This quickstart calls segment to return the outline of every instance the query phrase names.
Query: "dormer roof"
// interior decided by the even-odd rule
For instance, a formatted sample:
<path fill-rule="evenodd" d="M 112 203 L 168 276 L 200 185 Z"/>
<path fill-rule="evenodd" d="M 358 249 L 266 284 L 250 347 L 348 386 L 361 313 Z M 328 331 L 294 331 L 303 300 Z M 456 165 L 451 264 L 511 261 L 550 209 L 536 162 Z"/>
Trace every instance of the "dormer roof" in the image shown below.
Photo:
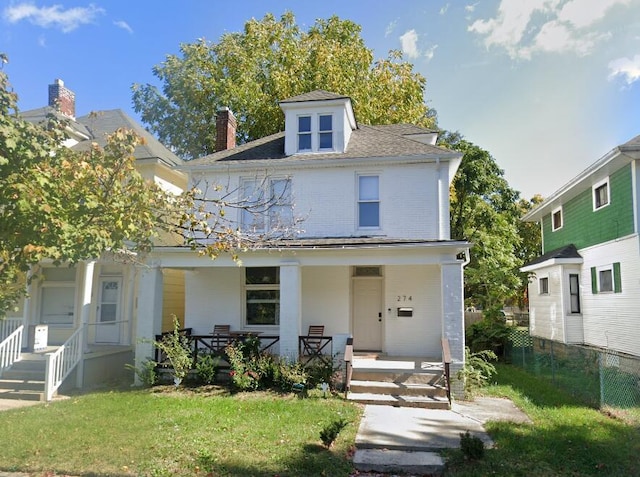
<path fill-rule="evenodd" d="M 343 99 L 350 100 L 350 97 L 348 96 L 341 95 L 323 90 L 316 90 L 288 98 L 279 102 L 281 104 L 302 102 L 319 101 L 325 101 L 330 100 Z"/>

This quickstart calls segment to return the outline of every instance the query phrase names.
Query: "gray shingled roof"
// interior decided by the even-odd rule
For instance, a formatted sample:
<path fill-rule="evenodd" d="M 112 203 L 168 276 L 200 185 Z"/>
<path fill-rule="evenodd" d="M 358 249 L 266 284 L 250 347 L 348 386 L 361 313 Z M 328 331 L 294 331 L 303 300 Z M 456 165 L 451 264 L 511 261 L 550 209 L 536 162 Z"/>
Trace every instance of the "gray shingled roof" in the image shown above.
<path fill-rule="evenodd" d="M 621 151 L 640 150 L 640 135 L 638 135 L 627 142 L 623 144 L 619 147 Z"/>
<path fill-rule="evenodd" d="M 231 161 L 272 160 L 288 158 L 302 162 L 311 160 L 315 161 L 326 159 L 357 159 L 397 157 L 403 158 L 432 156 L 445 157 L 455 157 L 461 154 L 450 150 L 427 144 L 411 139 L 411 134 L 433 132 L 413 125 L 391 125 L 373 126 L 361 125 L 359 129 L 352 131 L 350 140 L 346 153 L 297 154 L 290 156 L 284 156 L 284 131 L 245 144 L 232 149 L 222 151 L 197 159 L 188 162 L 189 165 L 195 165 L 199 166 Z"/>
<path fill-rule="evenodd" d="M 43 107 L 31 110 L 20 112 L 20 117 L 34 124 L 39 124 L 44 123 L 49 115 L 53 115 L 60 120 L 68 123 L 70 128 L 82 135 L 89 137 L 92 136 L 86 126 L 75 120 L 61 113 L 56 109 L 50 106 Z"/>
<path fill-rule="evenodd" d="M 545 262 L 552 259 L 581 259 L 582 257 L 578 252 L 574 244 L 570 244 L 551 251 L 532 260 L 522 267 L 527 267 Z"/>
<path fill-rule="evenodd" d="M 311 101 L 319 101 L 339 99 L 351 99 L 347 96 L 341 95 L 323 90 L 317 90 L 288 98 L 280 101 L 280 103 L 306 102 Z"/>
<path fill-rule="evenodd" d="M 119 109 L 94 112 L 78 118 L 77 121 L 83 124 L 91 133 L 93 140 L 77 144 L 73 149 L 82 150 L 87 150 L 90 146 L 91 142 L 95 142 L 102 146 L 106 145 L 106 136 L 111 133 L 120 128 L 130 129 L 134 131 L 145 140 L 145 144 L 138 145 L 134 152 L 134 157 L 139 160 L 144 159 L 159 159 L 172 166 L 180 165 L 184 162 L 177 156 L 160 143 L 157 139 L 123 111 Z"/>

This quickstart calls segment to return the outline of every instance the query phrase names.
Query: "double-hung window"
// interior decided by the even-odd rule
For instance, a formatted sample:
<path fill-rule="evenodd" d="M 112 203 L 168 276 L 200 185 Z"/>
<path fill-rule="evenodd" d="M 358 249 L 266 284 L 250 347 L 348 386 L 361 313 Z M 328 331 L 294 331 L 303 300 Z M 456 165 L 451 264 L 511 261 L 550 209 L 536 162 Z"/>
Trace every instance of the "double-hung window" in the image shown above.
<path fill-rule="evenodd" d="M 279 267 L 249 267 L 245 269 L 245 321 L 247 326 L 274 325 L 279 325 L 280 305 L 280 294 Z"/>
<path fill-rule="evenodd" d="M 595 184 L 592 189 L 593 191 L 593 209 L 597 210 L 606 206 L 610 204 L 610 197 L 609 182 L 608 178 L 605 180 Z"/>
<path fill-rule="evenodd" d="M 247 179 L 242 181 L 241 192 L 242 196 L 241 203 L 242 207 L 241 216 L 241 227 L 243 231 L 251 233 L 258 233 L 271 232 L 288 228 L 293 224 L 293 204 L 291 178 L 270 178 L 268 179 Z"/>
<path fill-rule="evenodd" d="M 312 141 L 311 116 L 298 116 L 298 151 L 312 151 Z"/>
<path fill-rule="evenodd" d="M 324 150 L 333 150 L 333 119 L 332 115 L 319 115 L 319 126 L 318 131 L 319 149 Z"/>
<path fill-rule="evenodd" d="M 563 214 L 562 207 L 559 208 L 555 209 L 552 213 L 552 231 L 555 231 L 563 227 Z"/>
<path fill-rule="evenodd" d="M 360 175 L 358 178 L 358 224 L 359 228 L 376 228 L 380 227 L 380 206 L 379 183 L 379 175 Z"/>
<path fill-rule="evenodd" d="M 576 314 L 581 312 L 580 301 L 580 293 L 579 274 L 569 274 L 569 284 L 570 306 L 570 313 L 576 313 Z"/>
<path fill-rule="evenodd" d="M 612 292 L 621 294 L 622 290 L 621 270 L 620 261 L 612 264 L 591 268 L 592 294 Z"/>

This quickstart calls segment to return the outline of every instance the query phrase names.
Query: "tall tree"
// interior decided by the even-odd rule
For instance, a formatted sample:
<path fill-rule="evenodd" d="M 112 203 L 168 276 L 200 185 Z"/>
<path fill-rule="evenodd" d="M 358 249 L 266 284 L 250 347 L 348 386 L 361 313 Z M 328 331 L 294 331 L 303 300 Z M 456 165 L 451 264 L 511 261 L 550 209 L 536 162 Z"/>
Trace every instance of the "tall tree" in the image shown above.
<path fill-rule="evenodd" d="M 451 235 L 453 239 L 468 240 L 474 243 L 470 262 L 465 271 L 465 295 L 468 301 L 486 308 L 501 307 L 510 301 L 522 297 L 523 275 L 518 270 L 529 253 L 529 248 L 535 247 L 535 237 L 523 237 L 521 233 L 530 232 L 521 225 L 522 207 L 518 192 L 512 189 L 504 177 L 504 173 L 499 167 L 489 152 L 466 140 L 458 133 L 447 133 L 441 135 L 441 144 L 463 153 L 462 162 L 453 181 L 451 189 Z"/>
<path fill-rule="evenodd" d="M 241 143 L 277 132 L 284 128 L 284 117 L 278 105 L 279 100 L 317 89 L 323 89 L 351 97 L 358 112 L 358 121 L 367 124 L 383 124 L 405 122 L 431 127 L 435 125 L 435 116 L 424 103 L 425 77 L 413 71 L 413 64 L 403 61 L 400 51 L 391 51 L 388 57 L 374 62 L 372 50 L 366 47 L 360 34 L 361 28 L 356 23 L 333 16 L 328 19 L 319 19 L 305 32 L 296 24 L 294 15 L 288 11 L 279 20 L 269 13 L 261 20 L 252 19 L 246 23 L 242 32 L 224 34 L 217 43 L 201 40 L 180 46 L 180 55 L 168 55 L 163 63 L 154 67 L 153 72 L 162 84 L 162 91 L 150 84 L 133 86 L 133 106 L 151 130 L 160 140 L 186 159 L 200 157 L 215 151 L 215 118 L 218 108 L 227 106 L 236 114 L 238 121 L 238 139 Z"/>

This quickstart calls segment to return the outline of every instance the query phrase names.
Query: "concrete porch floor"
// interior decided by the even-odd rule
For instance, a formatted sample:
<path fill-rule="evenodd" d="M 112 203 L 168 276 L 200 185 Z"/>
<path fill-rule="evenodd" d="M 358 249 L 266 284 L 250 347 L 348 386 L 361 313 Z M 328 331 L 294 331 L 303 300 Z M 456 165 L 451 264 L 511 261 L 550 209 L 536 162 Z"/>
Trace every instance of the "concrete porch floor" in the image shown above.
<path fill-rule="evenodd" d="M 440 358 L 428 357 L 404 356 L 389 356 L 383 353 L 361 352 L 354 352 L 353 361 L 353 367 L 356 369 L 371 369 L 415 371 L 426 371 L 434 369 L 442 369 L 442 361 Z"/>

